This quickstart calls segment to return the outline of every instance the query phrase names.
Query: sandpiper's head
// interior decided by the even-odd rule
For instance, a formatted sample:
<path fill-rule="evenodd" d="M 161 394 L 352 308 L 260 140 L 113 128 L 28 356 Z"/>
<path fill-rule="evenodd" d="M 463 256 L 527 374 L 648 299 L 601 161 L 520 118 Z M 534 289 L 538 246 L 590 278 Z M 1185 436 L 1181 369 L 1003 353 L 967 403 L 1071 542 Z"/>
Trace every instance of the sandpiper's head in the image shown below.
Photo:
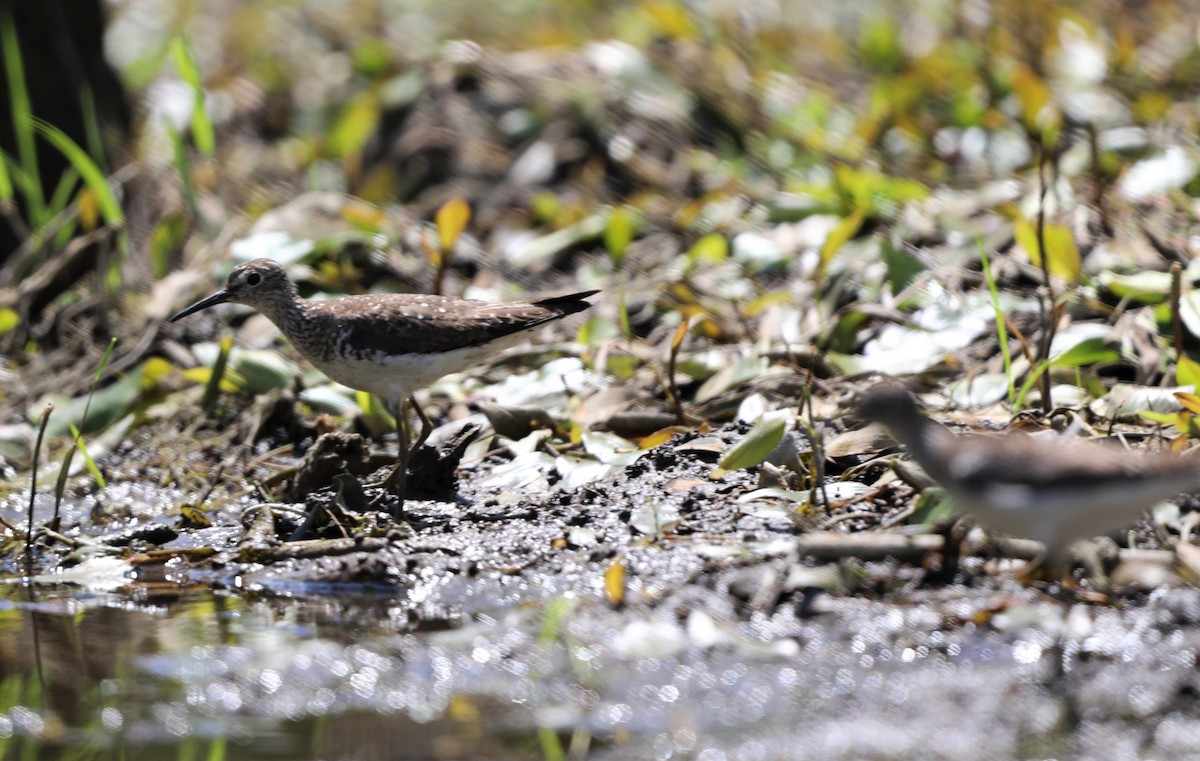
<path fill-rule="evenodd" d="M 295 298 L 295 291 L 283 268 L 276 262 L 266 259 L 257 259 L 237 266 L 230 272 L 225 289 L 195 303 L 169 318 L 172 322 L 209 307 L 227 302 L 247 305 L 269 315 Z"/>
<path fill-rule="evenodd" d="M 914 423 L 919 424 L 922 418 L 914 395 L 900 384 L 892 381 L 884 381 L 873 386 L 860 393 L 855 400 L 858 415 L 867 421 L 881 423 L 895 431 L 905 430 L 911 427 Z"/>

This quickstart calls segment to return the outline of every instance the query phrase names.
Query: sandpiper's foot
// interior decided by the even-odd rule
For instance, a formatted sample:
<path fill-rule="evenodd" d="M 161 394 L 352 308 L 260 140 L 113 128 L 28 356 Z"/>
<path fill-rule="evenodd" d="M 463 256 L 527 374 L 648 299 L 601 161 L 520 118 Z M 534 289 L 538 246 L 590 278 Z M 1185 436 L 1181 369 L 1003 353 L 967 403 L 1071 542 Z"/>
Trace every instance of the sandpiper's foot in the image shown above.
<path fill-rule="evenodd" d="M 373 507 L 379 507 L 390 497 L 395 497 L 395 503 L 390 510 L 392 517 L 398 521 L 403 519 L 407 487 L 408 458 L 403 458 L 389 473 L 383 480 L 368 486 L 381 490 L 369 504 Z"/>

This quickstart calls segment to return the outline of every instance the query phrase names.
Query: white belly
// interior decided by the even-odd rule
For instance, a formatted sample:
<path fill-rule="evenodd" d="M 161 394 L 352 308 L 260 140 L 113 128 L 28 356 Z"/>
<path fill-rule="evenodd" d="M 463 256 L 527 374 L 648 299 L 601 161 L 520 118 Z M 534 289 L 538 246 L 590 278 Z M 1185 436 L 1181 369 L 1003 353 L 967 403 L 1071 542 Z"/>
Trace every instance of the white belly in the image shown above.
<path fill-rule="evenodd" d="M 512 336 L 490 344 L 428 354 L 378 355 L 371 359 L 334 358 L 313 363 L 332 380 L 352 388 L 369 392 L 382 398 L 395 408 L 416 391 L 451 373 L 459 372 L 492 359 L 501 350 L 520 342 L 522 336 Z"/>

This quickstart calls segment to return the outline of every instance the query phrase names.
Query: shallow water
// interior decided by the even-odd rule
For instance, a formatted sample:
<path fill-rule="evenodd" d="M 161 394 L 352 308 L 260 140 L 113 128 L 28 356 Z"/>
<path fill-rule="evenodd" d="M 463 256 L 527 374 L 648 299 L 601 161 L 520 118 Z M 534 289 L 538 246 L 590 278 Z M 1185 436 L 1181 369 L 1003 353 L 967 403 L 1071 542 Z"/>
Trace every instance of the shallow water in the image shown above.
<path fill-rule="evenodd" d="M 738 624 L 693 609 L 616 610 L 601 599 L 568 596 L 450 619 L 423 620 L 394 598 L 356 594 L 347 586 L 333 594 L 286 598 L 192 592 L 156 586 L 81 597 L 76 590 L 9 587 L 0 601 L 0 747 L 4 758 L 239 758 L 250 759 L 693 758 L 705 761 L 804 758 L 954 758 L 1187 756 L 1200 740 L 1196 662 L 1200 597 L 1191 589 L 1164 593 L 1132 611 L 1076 606 L 1028 597 L 981 626 L 957 617 L 985 609 L 981 597 L 944 594 L 910 606 L 824 596 L 808 619 L 789 609 Z"/>

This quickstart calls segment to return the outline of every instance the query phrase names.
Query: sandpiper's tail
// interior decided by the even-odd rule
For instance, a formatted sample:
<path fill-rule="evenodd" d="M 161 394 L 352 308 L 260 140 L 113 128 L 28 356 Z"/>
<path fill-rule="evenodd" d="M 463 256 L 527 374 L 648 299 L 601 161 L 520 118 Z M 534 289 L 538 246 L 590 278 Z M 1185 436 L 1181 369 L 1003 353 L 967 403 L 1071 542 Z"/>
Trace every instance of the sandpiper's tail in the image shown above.
<path fill-rule="evenodd" d="M 532 305 L 550 310 L 558 314 L 550 319 L 555 319 L 582 311 L 593 305 L 585 299 L 600 292 L 599 290 L 591 290 L 565 295 L 555 296 L 532 301 Z"/>

